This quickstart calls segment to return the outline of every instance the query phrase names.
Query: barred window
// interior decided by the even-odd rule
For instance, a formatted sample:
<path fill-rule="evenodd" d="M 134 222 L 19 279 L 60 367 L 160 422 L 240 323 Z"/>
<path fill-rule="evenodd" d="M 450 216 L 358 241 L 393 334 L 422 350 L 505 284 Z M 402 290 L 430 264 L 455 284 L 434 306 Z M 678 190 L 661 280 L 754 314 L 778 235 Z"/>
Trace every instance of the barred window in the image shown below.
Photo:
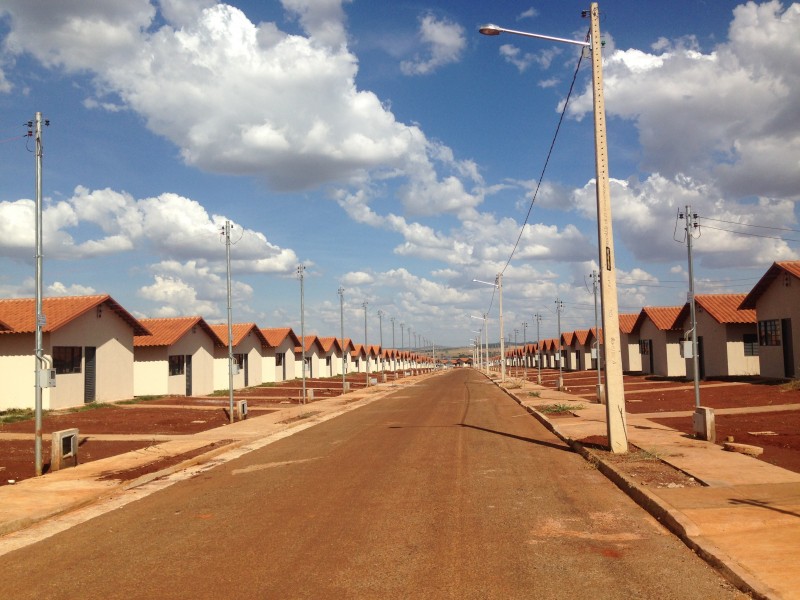
<path fill-rule="evenodd" d="M 758 326 L 758 331 L 759 345 L 764 346 L 781 346 L 780 324 L 779 320 L 774 319 L 770 320 L 759 321 Z"/>
<path fill-rule="evenodd" d="M 650 340 L 640 340 L 639 343 L 639 350 L 640 354 L 645 355 L 649 355 L 650 351 L 650 343 L 649 345 Z"/>
<path fill-rule="evenodd" d="M 184 355 L 173 355 L 168 357 L 169 369 L 169 376 L 178 375 L 183 375 L 185 372 L 185 359 Z"/>
<path fill-rule="evenodd" d="M 64 374 L 81 373 L 82 359 L 82 347 L 54 346 L 52 354 L 53 360 L 53 365 L 57 374 Z"/>
<path fill-rule="evenodd" d="M 744 356 L 758 356 L 758 336 L 755 334 L 743 334 Z"/>

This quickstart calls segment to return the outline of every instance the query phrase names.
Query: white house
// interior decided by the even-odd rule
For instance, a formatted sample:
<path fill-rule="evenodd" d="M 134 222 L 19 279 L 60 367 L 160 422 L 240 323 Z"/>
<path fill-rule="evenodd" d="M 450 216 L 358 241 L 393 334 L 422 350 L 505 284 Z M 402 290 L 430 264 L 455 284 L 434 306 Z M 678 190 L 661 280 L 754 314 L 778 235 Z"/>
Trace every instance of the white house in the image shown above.
<path fill-rule="evenodd" d="M 206 395 L 214 392 L 214 347 L 223 347 L 224 343 L 200 316 L 151 319 L 140 319 L 141 323 L 150 331 L 152 335 L 139 335 L 134 337 L 134 396 L 152 395 Z"/>
<path fill-rule="evenodd" d="M 267 341 L 267 346 L 264 353 L 262 370 L 265 382 L 279 382 L 295 379 L 295 357 L 294 353 L 295 347 L 300 345 L 300 341 L 291 328 L 284 328 L 262 328 L 261 331 Z"/>
<path fill-rule="evenodd" d="M 42 310 L 45 320 L 42 330 L 42 348 L 47 367 L 55 369 L 57 386 L 42 388 L 42 408 L 47 409 L 67 408 L 96 401 L 103 402 L 131 399 L 134 395 L 134 336 L 150 334 L 146 328 L 111 297 L 107 295 L 44 298 Z M 34 298 L 0 300 L 0 379 L 2 386 L 0 393 L 0 409 L 15 408 L 35 408 L 35 345 L 36 311 Z"/>
<path fill-rule="evenodd" d="M 268 344 L 266 339 L 259 328 L 253 323 L 232 324 L 232 333 L 233 357 L 236 364 L 236 371 L 233 377 L 233 390 L 263 384 L 262 371 L 263 357 Z M 222 347 L 215 347 L 214 354 L 214 373 L 213 378 L 215 390 L 229 390 L 228 327 L 224 324 L 216 324 L 210 326 L 212 330 L 223 343 Z"/>

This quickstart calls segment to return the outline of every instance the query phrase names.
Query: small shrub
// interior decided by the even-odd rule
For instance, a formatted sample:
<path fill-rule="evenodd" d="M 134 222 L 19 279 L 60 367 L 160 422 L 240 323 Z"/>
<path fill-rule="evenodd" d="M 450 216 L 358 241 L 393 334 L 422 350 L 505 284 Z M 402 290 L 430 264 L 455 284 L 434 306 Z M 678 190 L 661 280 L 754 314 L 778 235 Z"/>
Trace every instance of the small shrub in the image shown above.
<path fill-rule="evenodd" d="M 33 419 L 35 417 L 35 413 L 34 409 L 9 409 L 0 411 L 0 423 L 11 423 Z"/>
<path fill-rule="evenodd" d="M 791 380 L 781 385 L 780 387 L 782 391 L 796 391 L 800 390 L 800 379 L 791 379 Z"/>
<path fill-rule="evenodd" d="M 544 405 L 538 406 L 535 408 L 540 412 L 544 414 L 560 414 L 567 413 L 585 408 L 585 406 L 581 405 L 557 404 L 552 404 L 548 405 Z"/>
<path fill-rule="evenodd" d="M 529 394 L 529 396 L 539 398 L 541 397 L 541 392 L 539 391 L 530 391 Z"/>

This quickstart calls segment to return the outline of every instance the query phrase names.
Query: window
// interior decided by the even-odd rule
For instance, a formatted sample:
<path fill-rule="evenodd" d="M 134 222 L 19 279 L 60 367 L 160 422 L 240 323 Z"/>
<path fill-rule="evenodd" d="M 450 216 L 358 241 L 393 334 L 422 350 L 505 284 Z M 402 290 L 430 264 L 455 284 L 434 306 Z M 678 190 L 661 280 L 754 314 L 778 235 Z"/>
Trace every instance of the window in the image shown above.
<path fill-rule="evenodd" d="M 780 328 L 780 324 L 779 320 L 775 319 L 773 320 L 769 320 L 759 321 L 758 326 L 758 331 L 759 345 L 764 346 L 781 346 Z"/>
<path fill-rule="evenodd" d="M 234 354 L 233 358 L 235 363 L 238 367 L 240 371 L 244 370 L 245 360 L 245 354 Z"/>
<path fill-rule="evenodd" d="M 179 375 L 183 375 L 185 372 L 185 359 L 184 355 L 174 355 L 168 357 L 169 369 L 169 376 Z"/>
<path fill-rule="evenodd" d="M 758 356 L 758 338 L 757 334 L 743 334 L 744 356 Z"/>
<path fill-rule="evenodd" d="M 57 374 L 64 374 L 81 373 L 82 357 L 82 347 L 54 346 L 52 355 L 53 359 L 53 365 Z"/>
<path fill-rule="evenodd" d="M 277 354 L 276 355 L 276 366 L 279 366 L 277 367 L 283 366 L 284 359 L 284 355 L 283 353 L 279 353 Z"/>
<path fill-rule="evenodd" d="M 650 340 L 640 340 L 639 343 L 639 350 L 640 354 L 645 355 L 649 355 L 650 351 L 650 343 L 649 345 Z"/>

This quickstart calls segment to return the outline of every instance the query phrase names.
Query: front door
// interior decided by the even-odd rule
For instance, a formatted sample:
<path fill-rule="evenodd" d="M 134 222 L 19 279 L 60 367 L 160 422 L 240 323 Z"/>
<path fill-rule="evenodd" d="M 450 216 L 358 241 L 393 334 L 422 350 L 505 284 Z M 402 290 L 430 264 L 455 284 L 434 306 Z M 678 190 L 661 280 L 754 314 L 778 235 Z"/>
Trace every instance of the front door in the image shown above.
<path fill-rule="evenodd" d="M 192 396 L 192 355 L 185 355 L 185 367 L 186 389 L 186 396 Z"/>
<path fill-rule="evenodd" d="M 792 334 L 791 319 L 781 319 L 781 336 L 783 347 L 783 357 L 785 377 L 790 378 L 794 377 L 795 373 L 793 353 L 793 341 Z"/>
<path fill-rule="evenodd" d="M 698 362 L 699 366 L 699 379 L 704 380 L 706 371 L 705 368 L 704 359 L 703 340 L 703 336 L 698 336 L 697 341 Z"/>
<path fill-rule="evenodd" d="M 249 381 L 248 358 L 248 354 L 243 354 L 243 358 L 244 380 L 244 386 L 247 387 L 249 386 Z"/>
<path fill-rule="evenodd" d="M 85 361 L 84 368 L 84 403 L 93 403 L 96 399 L 96 347 L 84 347 L 84 357 Z"/>

